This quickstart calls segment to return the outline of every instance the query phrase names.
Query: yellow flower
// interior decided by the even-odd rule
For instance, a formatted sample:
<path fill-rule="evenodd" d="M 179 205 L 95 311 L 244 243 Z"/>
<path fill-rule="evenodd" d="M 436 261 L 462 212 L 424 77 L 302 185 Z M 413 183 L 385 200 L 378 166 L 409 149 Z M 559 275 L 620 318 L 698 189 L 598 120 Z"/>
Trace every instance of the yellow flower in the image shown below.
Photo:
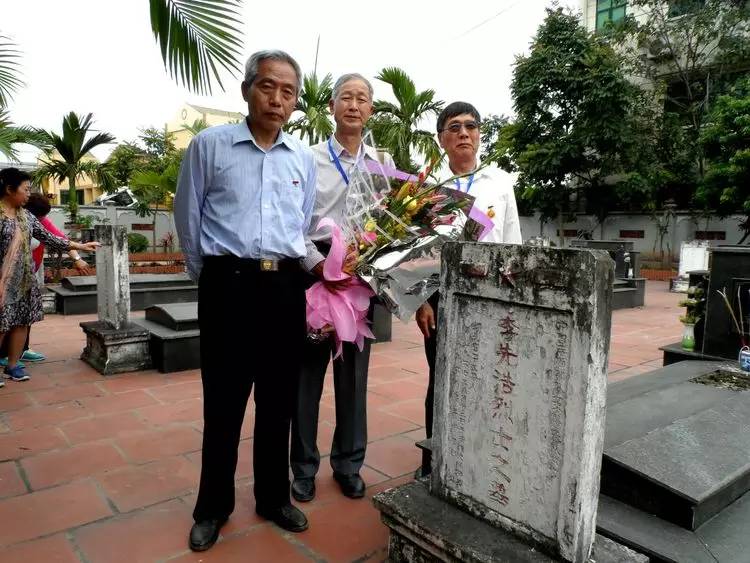
<path fill-rule="evenodd" d="M 395 199 L 396 200 L 398 201 L 402 199 L 408 194 L 411 185 L 409 182 L 405 182 L 402 186 L 397 193 Z"/>

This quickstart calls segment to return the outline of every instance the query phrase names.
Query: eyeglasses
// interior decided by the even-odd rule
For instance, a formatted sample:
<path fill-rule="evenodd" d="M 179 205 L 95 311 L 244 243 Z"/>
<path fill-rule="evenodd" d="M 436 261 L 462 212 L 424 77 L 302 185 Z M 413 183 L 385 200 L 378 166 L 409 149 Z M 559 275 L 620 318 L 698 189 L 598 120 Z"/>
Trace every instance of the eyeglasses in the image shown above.
<path fill-rule="evenodd" d="M 455 122 L 440 131 L 447 131 L 453 134 L 459 133 L 462 127 L 466 129 L 467 132 L 471 133 L 479 128 L 479 124 L 475 121 L 467 121 L 462 123 L 460 122 Z"/>

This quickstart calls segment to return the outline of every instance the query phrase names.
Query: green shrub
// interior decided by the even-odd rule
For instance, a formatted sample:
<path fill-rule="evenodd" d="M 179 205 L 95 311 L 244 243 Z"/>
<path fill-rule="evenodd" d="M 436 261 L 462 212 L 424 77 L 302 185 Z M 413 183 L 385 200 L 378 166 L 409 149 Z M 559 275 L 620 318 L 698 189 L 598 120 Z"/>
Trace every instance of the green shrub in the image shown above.
<path fill-rule="evenodd" d="M 145 252 L 149 246 L 149 242 L 147 238 L 143 235 L 139 233 L 128 233 L 128 247 L 129 253 L 136 253 Z"/>

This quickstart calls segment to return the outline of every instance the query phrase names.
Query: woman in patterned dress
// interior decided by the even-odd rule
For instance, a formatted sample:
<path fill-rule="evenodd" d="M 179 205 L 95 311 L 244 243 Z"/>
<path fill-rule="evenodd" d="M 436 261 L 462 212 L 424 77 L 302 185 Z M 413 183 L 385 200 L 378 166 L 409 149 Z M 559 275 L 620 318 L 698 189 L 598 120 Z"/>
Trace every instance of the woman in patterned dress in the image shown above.
<path fill-rule="evenodd" d="M 5 376 L 15 381 L 26 381 L 30 377 L 18 363 L 26 337 L 29 326 L 43 318 L 41 294 L 34 274 L 30 239 L 35 238 L 54 250 L 65 252 L 71 249 L 93 251 L 100 245 L 95 242 L 81 244 L 54 236 L 45 229 L 34 216 L 23 208 L 30 194 L 30 175 L 13 167 L 0 170 L 0 341 L 7 339 L 8 363 L 4 370 Z"/>

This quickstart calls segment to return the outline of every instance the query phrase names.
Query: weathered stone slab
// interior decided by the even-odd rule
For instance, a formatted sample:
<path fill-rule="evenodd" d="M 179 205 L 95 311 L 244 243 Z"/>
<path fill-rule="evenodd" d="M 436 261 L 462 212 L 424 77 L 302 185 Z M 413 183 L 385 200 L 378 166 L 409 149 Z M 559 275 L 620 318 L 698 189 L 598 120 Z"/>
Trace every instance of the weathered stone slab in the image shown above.
<path fill-rule="evenodd" d="M 490 563 L 502 562 L 523 563 L 552 563 L 557 560 L 522 541 L 511 533 L 500 530 L 429 493 L 425 485 L 420 482 L 413 482 L 378 494 L 373 499 L 375 506 L 381 511 L 383 522 L 390 530 L 388 561 L 392 563 L 432 563 L 436 561 Z M 590 559 L 591 563 L 647 563 L 648 558 L 597 534 Z"/>
<path fill-rule="evenodd" d="M 193 330 L 198 329 L 198 306 L 197 302 L 189 302 L 187 303 L 181 303 L 161 304 L 150 306 L 145 309 L 145 319 L 175 331 Z"/>
<path fill-rule="evenodd" d="M 738 391 L 721 386 L 705 385 L 692 380 L 654 394 L 662 400 L 660 411 L 666 418 L 660 421 L 664 425 L 606 448 L 602 490 L 635 506 L 693 531 L 750 489 L 750 390 Z M 692 388 L 693 400 L 687 399 Z"/>
<path fill-rule="evenodd" d="M 127 230 L 126 226 L 96 225 L 95 230 L 97 239 L 102 245 L 96 254 L 97 283 L 97 299 L 99 320 L 107 323 L 117 330 L 127 325 L 130 308 L 130 296 Z"/>
<path fill-rule="evenodd" d="M 103 375 L 108 375 L 142 370 L 151 368 L 151 359 L 149 351 L 149 332 L 143 328 L 132 323 L 125 325 L 119 329 L 115 329 L 102 320 L 79 323 L 86 336 L 86 345 L 80 358 L 93 367 Z"/>
<path fill-rule="evenodd" d="M 196 284 L 184 273 L 177 274 L 134 274 L 129 276 L 131 290 L 144 289 L 157 289 L 163 287 L 175 287 L 192 286 Z M 97 290 L 97 276 L 73 276 L 61 279 L 61 285 L 63 289 L 79 293 L 83 293 Z"/>
<path fill-rule="evenodd" d="M 594 537 L 604 425 L 607 356 L 609 344 L 613 264 L 607 252 L 464 243 L 444 246 L 441 282 L 441 314 L 439 326 L 431 491 L 495 525 L 519 535 L 552 555 L 574 562 L 587 561 Z"/>

